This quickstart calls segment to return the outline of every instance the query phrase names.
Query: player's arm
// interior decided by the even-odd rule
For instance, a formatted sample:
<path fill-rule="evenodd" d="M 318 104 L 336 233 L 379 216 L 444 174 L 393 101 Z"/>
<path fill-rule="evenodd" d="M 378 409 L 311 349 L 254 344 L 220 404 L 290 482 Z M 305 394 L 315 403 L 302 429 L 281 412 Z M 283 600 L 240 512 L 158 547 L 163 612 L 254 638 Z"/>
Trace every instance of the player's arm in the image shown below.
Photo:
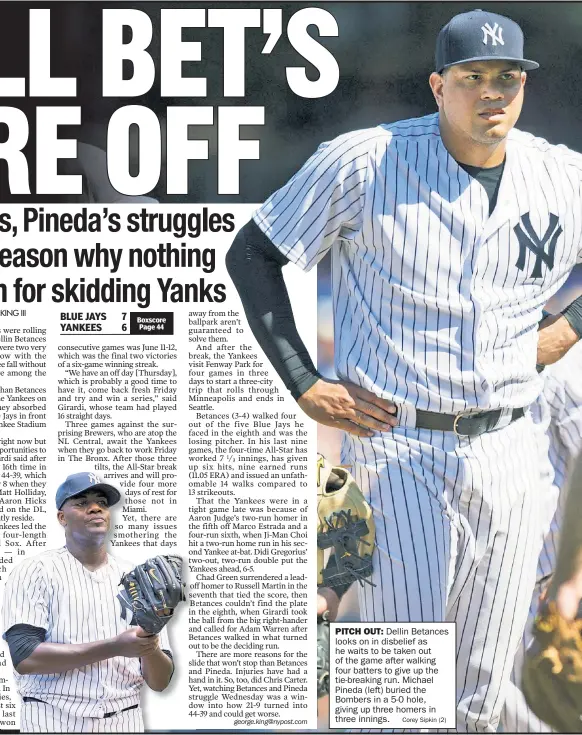
<path fill-rule="evenodd" d="M 338 612 L 340 603 L 343 597 L 351 586 L 354 580 L 336 585 L 334 588 L 323 586 L 318 587 L 317 594 L 317 614 L 320 616 L 327 611 L 329 620 L 332 621 L 336 619 Z M 335 553 L 331 553 L 326 564 L 326 570 L 331 570 L 335 571 L 337 568 L 337 562 Z"/>
<path fill-rule="evenodd" d="M 154 691 L 163 691 L 169 684 L 174 672 L 174 665 L 171 653 L 162 649 L 161 635 L 166 635 L 163 631 L 159 636 L 153 636 L 158 640 L 158 644 L 152 652 L 141 658 L 141 666 L 142 674 L 147 685 Z M 148 637 L 148 633 L 138 626 L 136 630 L 138 636 Z M 167 635 L 164 641 L 168 642 Z"/>
<path fill-rule="evenodd" d="M 296 400 L 320 379 L 319 375 L 297 330 L 291 305 L 281 269 L 289 260 L 276 248 L 252 219 L 237 234 L 226 257 L 226 264 L 229 274 L 239 293 L 250 327 L 264 352 L 290 392 Z"/>
<path fill-rule="evenodd" d="M 547 598 L 556 600 L 559 610 L 565 618 L 570 619 L 576 617 L 579 605 L 582 598 L 582 524 L 580 520 L 582 516 L 582 454 L 580 454 L 575 464 L 568 486 L 568 492 L 564 509 L 563 522 L 560 538 L 556 568 L 548 589 Z"/>
<path fill-rule="evenodd" d="M 350 382 L 328 380 L 319 375 L 298 332 L 281 269 L 288 261 L 266 236 L 254 221 L 250 221 L 237 234 L 226 257 L 227 269 L 239 293 L 249 325 L 259 344 L 284 383 L 305 413 L 320 423 L 342 429 L 359 436 L 369 436 L 375 431 L 386 431 L 396 425 L 395 408 L 391 402 L 380 398 L 371 392 Z"/>
<path fill-rule="evenodd" d="M 579 340 L 582 336 L 582 296 L 580 296 L 559 314 L 546 316 L 540 324 L 538 336 L 537 364 L 542 365 L 553 364 L 562 358 Z"/>
<path fill-rule="evenodd" d="M 319 587 L 317 593 L 317 615 L 322 616 L 326 611 L 328 614 L 328 620 L 333 621 L 336 619 L 341 599 L 333 589 L 326 587 Z"/>
<path fill-rule="evenodd" d="M 168 685 L 172 677 L 174 669 L 174 665 L 170 656 L 158 646 L 156 650 L 141 659 L 142 674 L 147 685 L 154 691 L 163 691 Z"/>
<path fill-rule="evenodd" d="M 15 625 L 8 630 L 4 636 L 8 644 L 14 668 L 20 674 L 53 674 L 60 673 L 119 656 L 133 658 L 143 658 L 153 653 L 159 646 L 158 636 L 141 637 L 137 634 L 138 628 L 131 628 L 112 638 L 103 640 L 78 644 L 63 644 L 44 641 L 46 630 L 28 625 Z"/>

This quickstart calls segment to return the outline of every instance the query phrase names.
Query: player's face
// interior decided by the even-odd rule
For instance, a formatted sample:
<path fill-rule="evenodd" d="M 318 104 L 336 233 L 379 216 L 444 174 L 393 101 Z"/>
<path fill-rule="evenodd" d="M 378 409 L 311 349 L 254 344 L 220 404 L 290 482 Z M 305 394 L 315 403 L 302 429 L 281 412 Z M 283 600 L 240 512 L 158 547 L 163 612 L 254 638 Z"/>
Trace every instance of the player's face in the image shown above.
<path fill-rule="evenodd" d="M 110 524 L 110 514 L 107 497 L 101 492 L 88 491 L 67 500 L 57 515 L 59 522 L 65 529 L 66 536 L 81 544 L 91 544 L 100 543 L 109 530 Z"/>
<path fill-rule="evenodd" d="M 507 61 L 487 61 L 483 62 L 470 62 L 453 66 L 446 70 L 442 75 L 434 73 L 429 81 L 439 108 L 441 126 L 445 126 L 447 134 L 460 144 L 464 141 L 482 146 L 494 145 L 505 139 L 518 120 L 522 107 L 526 74 L 517 66 Z"/>

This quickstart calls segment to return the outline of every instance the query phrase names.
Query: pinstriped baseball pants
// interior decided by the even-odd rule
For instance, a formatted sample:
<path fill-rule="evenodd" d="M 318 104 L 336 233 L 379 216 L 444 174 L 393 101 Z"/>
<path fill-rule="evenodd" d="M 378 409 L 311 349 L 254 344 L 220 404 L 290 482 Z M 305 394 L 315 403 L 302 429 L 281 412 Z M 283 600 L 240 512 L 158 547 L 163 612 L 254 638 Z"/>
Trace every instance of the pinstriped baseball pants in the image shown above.
<path fill-rule="evenodd" d="M 548 733 L 555 732 L 551 727 L 541 720 L 529 709 L 521 689 L 521 677 L 525 653 L 533 639 L 532 627 L 539 602 L 539 596 L 542 590 L 542 586 L 536 584 L 535 592 L 532 598 L 528 621 L 522 640 L 519 645 L 511 675 L 511 680 L 502 714 L 501 721 L 504 732 L 527 733 Z"/>
<path fill-rule="evenodd" d="M 473 438 L 458 438 L 453 433 L 404 428 L 368 439 L 345 435 L 341 460 L 352 467 L 353 475 L 373 507 L 376 526 L 376 548 L 372 581 L 378 586 L 366 585 L 360 589 L 360 612 L 362 621 L 412 622 L 455 621 L 457 634 L 457 732 L 496 732 L 514 657 L 523 632 L 535 579 L 536 563 L 542 542 L 541 499 L 551 491 L 552 470 L 547 458 L 547 438 L 528 415 L 505 428 Z"/>
<path fill-rule="evenodd" d="M 21 732 L 34 733 L 108 733 L 112 732 L 125 733 L 144 733 L 144 724 L 140 707 L 122 712 L 112 717 L 103 718 L 87 717 L 76 717 L 69 713 L 47 703 L 34 701 L 21 703 Z"/>

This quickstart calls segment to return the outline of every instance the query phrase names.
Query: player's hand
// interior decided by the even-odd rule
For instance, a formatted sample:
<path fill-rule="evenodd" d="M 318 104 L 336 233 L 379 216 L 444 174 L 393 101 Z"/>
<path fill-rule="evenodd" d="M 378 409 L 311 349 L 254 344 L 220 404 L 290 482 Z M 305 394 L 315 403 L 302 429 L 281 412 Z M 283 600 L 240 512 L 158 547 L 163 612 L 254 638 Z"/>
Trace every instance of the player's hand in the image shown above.
<path fill-rule="evenodd" d="M 362 387 L 347 381 L 335 381 L 320 379 L 297 400 L 299 406 L 309 417 L 322 424 L 343 430 L 357 436 L 369 437 L 375 433 L 389 431 L 398 424 L 395 404 L 388 400 L 379 397 Z"/>
<path fill-rule="evenodd" d="M 115 637 L 114 640 L 118 656 L 122 656 L 130 658 L 141 658 L 152 654 L 159 650 L 159 636 L 155 635 L 154 636 L 148 635 L 141 627 L 130 627 Z"/>
<path fill-rule="evenodd" d="M 317 601 L 317 613 L 318 617 L 323 615 L 324 612 L 328 611 L 328 619 L 333 622 L 337 616 L 340 601 L 337 595 L 331 588 L 325 587 L 318 588 Z"/>
<path fill-rule="evenodd" d="M 143 628 L 139 626 L 135 626 L 136 635 L 139 637 L 143 637 L 145 638 L 152 637 L 152 634 L 147 632 Z"/>
<path fill-rule="evenodd" d="M 565 355 L 573 345 L 578 342 L 578 336 L 564 316 L 559 314 L 546 317 L 540 324 L 538 335 L 537 364 L 548 365 L 555 363 Z"/>

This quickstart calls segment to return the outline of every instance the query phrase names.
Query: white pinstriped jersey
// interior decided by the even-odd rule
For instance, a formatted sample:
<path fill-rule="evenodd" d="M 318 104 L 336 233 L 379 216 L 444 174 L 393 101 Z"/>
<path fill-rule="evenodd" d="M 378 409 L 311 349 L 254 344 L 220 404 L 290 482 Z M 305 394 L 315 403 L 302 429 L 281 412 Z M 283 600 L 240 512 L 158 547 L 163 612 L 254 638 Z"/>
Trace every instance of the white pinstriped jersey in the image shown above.
<path fill-rule="evenodd" d="M 550 460 L 555 470 L 555 484 L 561 490 L 556 511 L 548 534 L 545 539 L 539 561 L 538 578 L 552 574 L 555 565 L 559 532 L 563 519 L 563 513 L 566 496 L 565 488 L 568 475 L 577 456 L 582 450 L 582 342 L 579 342 L 559 361 L 544 370 L 544 387 L 541 401 L 546 404 L 546 411 L 549 411 Z"/>
<path fill-rule="evenodd" d="M 538 610 L 540 593 L 548 576 L 554 572 L 560 531 L 563 521 L 563 515 L 567 492 L 567 479 L 575 459 L 582 450 L 582 342 L 578 342 L 561 360 L 545 369 L 543 373 L 544 385 L 542 394 L 532 409 L 534 417 L 547 432 L 549 437 L 549 457 L 555 471 L 555 484 L 559 492 L 557 505 L 538 560 L 537 580 L 522 641 L 517 652 L 501 720 L 503 732 L 553 732 L 552 728 L 540 720 L 529 708 L 521 691 L 522 669 L 526 651 L 531 643 L 533 622 Z M 555 506 L 555 502 L 550 502 L 550 506 Z"/>
<path fill-rule="evenodd" d="M 418 408 L 451 413 L 474 407 L 484 409 L 524 407 L 534 401 L 542 386 L 535 369 L 537 327 L 543 305 L 564 282 L 573 265 L 582 257 L 582 155 L 514 129 L 508 137 L 506 163 L 494 212 L 490 215 L 486 191 L 454 161 L 440 138 L 437 114 L 346 134 L 321 145 L 300 171 L 257 210 L 253 219 L 282 253 L 308 271 L 332 246 L 336 374 L 387 398 Z"/>
<path fill-rule="evenodd" d="M 65 644 L 77 644 L 112 638 L 130 627 L 120 616 L 122 607 L 116 597 L 121 576 L 136 565 L 108 556 L 108 564 L 94 571 L 87 569 L 64 547 L 25 560 L 13 570 L 5 586 L 3 613 L 3 632 L 15 625 L 24 623 L 47 630 L 46 642 Z M 20 675 L 14 671 L 18 692 L 22 696 L 35 697 L 77 717 L 96 717 L 140 703 L 140 691 L 143 681 L 139 658 L 116 657 L 58 674 L 44 675 Z M 164 628 L 160 635 L 161 649 L 170 650 L 167 633 Z"/>

